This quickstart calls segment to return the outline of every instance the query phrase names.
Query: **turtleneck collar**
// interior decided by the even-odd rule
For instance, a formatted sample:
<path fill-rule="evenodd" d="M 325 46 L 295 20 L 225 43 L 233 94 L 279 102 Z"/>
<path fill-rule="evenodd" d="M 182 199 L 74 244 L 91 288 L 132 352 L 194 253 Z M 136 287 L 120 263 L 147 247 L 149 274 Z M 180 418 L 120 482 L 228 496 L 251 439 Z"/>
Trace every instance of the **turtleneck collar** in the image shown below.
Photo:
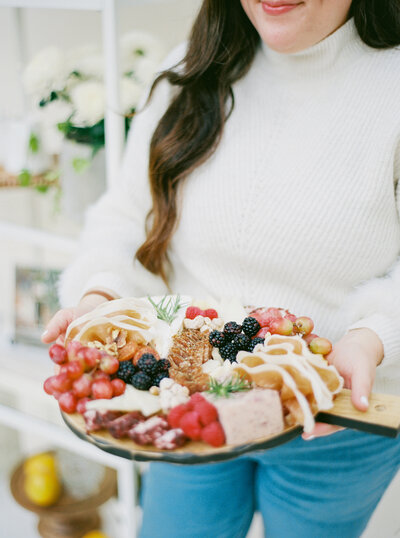
<path fill-rule="evenodd" d="M 283 74 L 294 75 L 303 74 L 303 75 L 323 72 L 340 63 L 346 62 L 359 55 L 360 50 L 364 45 L 358 34 L 353 18 L 351 18 L 334 32 L 316 44 L 306 49 L 293 53 L 282 53 L 274 51 L 262 42 L 261 48 L 268 61 L 269 65 Z"/>

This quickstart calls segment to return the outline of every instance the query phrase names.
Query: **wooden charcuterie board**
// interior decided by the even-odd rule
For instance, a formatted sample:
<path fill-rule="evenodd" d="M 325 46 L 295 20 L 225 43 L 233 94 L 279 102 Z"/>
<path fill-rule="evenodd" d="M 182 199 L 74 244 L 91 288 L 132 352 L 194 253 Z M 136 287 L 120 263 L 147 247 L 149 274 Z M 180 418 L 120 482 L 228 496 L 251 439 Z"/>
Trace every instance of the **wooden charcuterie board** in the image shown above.
<path fill-rule="evenodd" d="M 293 439 L 301 434 L 303 430 L 302 426 L 295 426 L 287 428 L 282 432 L 265 438 L 258 439 L 251 443 L 236 446 L 226 445 L 218 448 L 214 448 L 202 442 L 190 441 L 181 448 L 170 451 L 163 451 L 151 446 L 144 446 L 136 444 L 129 439 L 115 439 L 105 430 L 90 434 L 86 433 L 85 424 L 82 416 L 78 414 L 68 415 L 63 413 L 64 421 L 71 430 L 81 438 L 112 454 L 129 459 L 140 461 L 162 461 L 183 464 L 207 463 L 232 459 L 248 452 L 270 449 Z M 367 412 L 358 411 L 351 402 L 351 391 L 344 389 L 335 399 L 333 408 L 328 411 L 320 412 L 315 417 L 317 421 L 332 424 L 362 431 L 394 438 L 400 433 L 400 396 L 381 394 L 372 394 L 370 398 L 370 406 Z"/>

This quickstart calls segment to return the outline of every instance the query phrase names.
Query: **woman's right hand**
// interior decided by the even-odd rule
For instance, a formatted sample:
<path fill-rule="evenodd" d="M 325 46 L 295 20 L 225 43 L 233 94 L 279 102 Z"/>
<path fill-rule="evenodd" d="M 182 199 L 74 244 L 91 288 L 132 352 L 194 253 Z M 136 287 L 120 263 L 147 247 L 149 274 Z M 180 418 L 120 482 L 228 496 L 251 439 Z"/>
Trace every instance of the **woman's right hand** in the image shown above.
<path fill-rule="evenodd" d="M 41 337 L 43 343 L 47 344 L 55 341 L 63 345 L 66 331 L 70 323 L 75 319 L 85 314 L 93 309 L 100 304 L 108 300 L 103 296 L 92 293 L 91 294 L 84 296 L 76 307 L 65 308 L 58 311 L 48 323 L 44 332 Z"/>

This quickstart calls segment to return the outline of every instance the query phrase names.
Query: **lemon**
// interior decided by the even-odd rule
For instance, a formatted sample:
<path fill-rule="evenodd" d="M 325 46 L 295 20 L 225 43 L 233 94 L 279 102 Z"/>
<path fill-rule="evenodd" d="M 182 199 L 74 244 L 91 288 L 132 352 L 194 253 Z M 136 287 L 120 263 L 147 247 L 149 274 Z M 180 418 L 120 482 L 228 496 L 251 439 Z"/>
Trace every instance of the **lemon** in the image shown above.
<path fill-rule="evenodd" d="M 45 507 L 50 506 L 56 503 L 60 496 L 61 490 L 61 486 L 57 476 L 54 472 L 45 472 L 43 473 L 33 473 L 26 475 L 24 486 L 25 493 L 29 500 L 36 505 Z"/>
<path fill-rule="evenodd" d="M 43 472 L 56 474 L 56 460 L 54 456 L 50 453 L 41 453 L 27 459 L 24 464 L 24 471 L 26 475 L 29 475 Z"/>
<path fill-rule="evenodd" d="M 89 531 L 91 532 L 87 532 L 82 538 L 109 538 L 107 534 L 104 534 L 104 532 L 98 531 Z"/>

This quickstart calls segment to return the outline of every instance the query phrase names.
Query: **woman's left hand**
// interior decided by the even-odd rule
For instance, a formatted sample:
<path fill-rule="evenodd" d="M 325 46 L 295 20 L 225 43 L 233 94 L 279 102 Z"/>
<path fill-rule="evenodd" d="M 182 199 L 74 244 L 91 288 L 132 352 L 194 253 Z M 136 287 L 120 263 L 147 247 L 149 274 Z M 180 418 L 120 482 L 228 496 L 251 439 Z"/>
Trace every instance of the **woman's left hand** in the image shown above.
<path fill-rule="evenodd" d="M 355 329 L 350 331 L 337 342 L 333 348 L 331 353 L 326 357 L 329 363 L 335 366 L 344 379 L 344 387 L 352 390 L 351 396 L 353 405 L 361 411 L 367 411 L 369 404 L 368 400 L 375 377 L 376 368 L 382 360 L 384 352 L 382 342 L 373 330 L 365 328 Z M 301 435 L 304 440 L 310 440 L 316 437 L 327 436 L 344 428 L 321 423 L 316 423 L 314 430 L 310 433 Z"/>

